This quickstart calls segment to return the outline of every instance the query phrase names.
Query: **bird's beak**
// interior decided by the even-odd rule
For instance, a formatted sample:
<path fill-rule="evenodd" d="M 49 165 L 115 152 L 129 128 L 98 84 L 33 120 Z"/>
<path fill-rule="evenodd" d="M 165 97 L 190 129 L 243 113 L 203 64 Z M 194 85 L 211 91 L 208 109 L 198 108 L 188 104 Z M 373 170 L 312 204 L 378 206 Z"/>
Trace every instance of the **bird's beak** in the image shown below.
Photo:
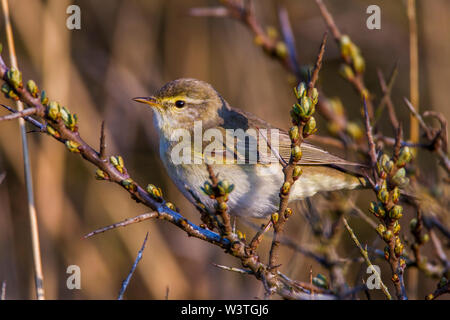
<path fill-rule="evenodd" d="M 152 107 L 158 107 L 160 106 L 156 98 L 152 96 L 148 97 L 137 97 L 133 98 L 133 100 L 140 103 L 144 103 L 149 105 Z"/>

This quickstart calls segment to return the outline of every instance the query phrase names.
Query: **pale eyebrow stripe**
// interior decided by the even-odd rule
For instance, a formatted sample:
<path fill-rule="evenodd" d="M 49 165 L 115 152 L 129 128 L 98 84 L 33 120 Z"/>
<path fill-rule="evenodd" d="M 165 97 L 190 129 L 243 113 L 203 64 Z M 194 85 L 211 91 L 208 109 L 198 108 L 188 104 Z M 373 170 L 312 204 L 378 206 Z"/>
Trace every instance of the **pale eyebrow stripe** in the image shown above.
<path fill-rule="evenodd" d="M 162 101 L 165 101 L 174 103 L 178 100 L 183 100 L 187 103 L 192 104 L 199 104 L 203 103 L 208 100 L 197 99 L 191 98 L 183 95 L 179 95 L 179 96 L 163 98 Z"/>

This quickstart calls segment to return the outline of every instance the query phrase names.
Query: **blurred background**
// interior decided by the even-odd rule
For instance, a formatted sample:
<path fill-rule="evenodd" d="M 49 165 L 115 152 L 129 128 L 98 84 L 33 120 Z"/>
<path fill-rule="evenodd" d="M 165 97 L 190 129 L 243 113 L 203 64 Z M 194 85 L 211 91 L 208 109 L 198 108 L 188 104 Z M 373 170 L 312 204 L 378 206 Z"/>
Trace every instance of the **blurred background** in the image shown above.
<path fill-rule="evenodd" d="M 19 65 L 25 79 L 34 79 L 52 100 L 56 100 L 78 114 L 81 136 L 94 147 L 98 145 L 101 121 L 105 119 L 108 154 L 121 154 L 132 177 L 142 185 L 152 183 L 163 188 L 165 197 L 176 204 L 187 218 L 196 223 L 200 222 L 198 213 L 169 179 L 158 157 L 158 139 L 152 121 L 152 110 L 134 102 L 130 98 L 151 94 L 168 81 L 182 77 L 194 77 L 211 83 L 231 105 L 252 112 L 282 128 L 289 127 L 289 109 L 294 101 L 290 77 L 279 63 L 267 57 L 262 50 L 254 45 L 253 36 L 247 28 L 231 18 L 189 17 L 189 8 L 220 5 L 219 1 L 193 0 L 76 0 L 49 0 L 43 1 L 9 0 Z M 251 277 L 217 269 L 212 263 L 240 267 L 239 262 L 216 247 L 187 236 L 171 224 L 160 221 L 148 221 L 107 232 L 85 240 L 81 236 L 97 228 L 146 212 L 146 207 L 137 204 L 117 185 L 95 180 L 93 166 L 70 153 L 59 143 L 45 135 L 28 133 L 39 224 L 46 296 L 50 299 L 115 299 L 147 232 L 149 236 L 147 247 L 125 295 L 126 299 L 164 299 L 168 290 L 168 299 L 252 299 L 264 295 L 261 283 Z M 325 2 L 343 33 L 348 34 L 361 49 L 367 65 L 365 80 L 372 93 L 378 98 L 382 95 L 376 73 L 379 67 L 387 77 L 398 62 L 398 75 L 392 95 L 398 116 L 408 131 L 409 113 L 401 100 L 409 95 L 409 28 L 405 1 L 342 0 Z M 0 282 L 6 280 L 7 299 L 34 299 L 32 259 L 20 135 L 18 121 L 0 123 L 0 173 L 7 173 L 0 187 Z M 450 46 L 450 2 L 445 0 L 418 1 L 417 6 L 420 73 L 420 105 L 422 110 L 431 109 L 442 112 L 449 118 Z M 257 16 L 262 25 L 278 27 L 277 9 L 282 5 L 287 8 L 296 41 L 299 61 L 302 65 L 313 64 L 326 27 L 314 0 L 255 0 Z M 360 99 L 349 84 L 339 76 L 340 56 L 336 45 L 330 36 L 320 77 L 321 87 L 329 97 L 340 96 L 350 120 L 362 123 L 359 111 Z M 282 252 L 282 270 L 292 278 L 309 282 L 310 270 L 328 275 L 326 271 L 312 259 L 286 248 Z M 298 243 L 311 248 L 318 245 L 302 213 L 297 213 L 289 220 L 289 235 Z M 418 274 L 406 275 L 410 297 L 422 298 L 434 290 L 437 281 Z M 374 242 L 377 234 L 359 219 L 352 217 L 351 222 L 361 242 L 383 249 L 382 241 Z M 381 30 L 368 30 L 366 9 L 371 3 L 381 6 Z M 71 3 L 81 7 L 81 30 L 68 30 L 66 9 Z M 78 265 L 81 269 L 81 290 L 68 290 L 66 285 L 68 265 Z M 360 256 L 345 231 L 339 241 L 338 252 L 342 257 L 353 258 Z M 349 262 L 345 272 L 350 286 L 361 284 L 361 262 Z M 433 182 L 439 175 L 437 162 L 424 152 L 428 178 Z M 366 214 L 369 201 L 375 199 L 372 192 L 360 191 L 356 200 Z M 385 282 L 391 287 L 390 273 L 385 262 L 381 259 L 374 261 L 381 266 Z M 0 40 L 4 45 L 4 58 L 8 65 L 3 18 L 0 22 Z M 319 116 L 319 135 L 327 135 L 326 124 Z M 249 226 L 238 221 L 238 227 L 250 236 L 254 233 Z M 412 215 L 405 216 L 405 233 L 409 233 L 407 224 Z M 312 200 L 327 203 L 322 194 Z M 431 259 L 435 259 L 432 249 L 424 251 Z M 270 245 L 268 239 L 261 248 L 264 253 Z M 0 103 L 12 104 L 2 96 Z M 329 148 L 334 153 L 343 155 L 342 151 Z"/>

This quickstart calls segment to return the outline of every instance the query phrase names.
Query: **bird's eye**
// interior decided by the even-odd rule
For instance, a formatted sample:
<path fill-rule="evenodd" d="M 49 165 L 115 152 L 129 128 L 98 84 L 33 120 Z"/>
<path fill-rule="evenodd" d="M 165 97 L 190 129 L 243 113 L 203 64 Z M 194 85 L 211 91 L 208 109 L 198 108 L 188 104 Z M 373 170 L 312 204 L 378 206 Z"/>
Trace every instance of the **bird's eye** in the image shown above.
<path fill-rule="evenodd" d="M 177 108 L 181 108 L 185 106 L 185 101 L 181 100 L 177 100 L 175 103 L 175 105 Z"/>

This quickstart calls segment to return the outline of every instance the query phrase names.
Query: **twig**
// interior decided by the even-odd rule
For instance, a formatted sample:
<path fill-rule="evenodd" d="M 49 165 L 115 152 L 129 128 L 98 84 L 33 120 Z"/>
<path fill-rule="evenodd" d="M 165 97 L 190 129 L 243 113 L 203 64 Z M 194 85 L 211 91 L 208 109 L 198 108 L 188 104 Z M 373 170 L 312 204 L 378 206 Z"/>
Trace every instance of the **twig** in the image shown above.
<path fill-rule="evenodd" d="M 224 270 L 230 271 L 242 274 L 253 274 L 253 272 L 249 270 L 232 267 L 230 267 L 213 263 L 211 264 L 218 268 Z"/>
<path fill-rule="evenodd" d="M 378 283 L 380 283 L 381 287 L 381 288 L 387 299 L 392 300 L 392 298 L 386 286 L 383 282 L 381 278 L 381 276 L 377 271 L 371 262 L 369 258 L 367 250 L 362 247 L 359 241 L 345 218 L 343 218 L 343 221 L 346 228 L 355 244 L 358 248 L 359 249 L 361 254 L 369 267 L 371 267 L 372 271 L 373 271 Z"/>
<path fill-rule="evenodd" d="M 100 150 L 99 155 L 100 159 L 105 160 L 106 160 L 106 139 L 104 130 L 105 128 L 105 123 L 103 120 L 101 126 L 100 144 Z"/>
<path fill-rule="evenodd" d="M 37 216 L 34 198 L 33 186 L 29 153 L 28 150 L 28 143 L 26 133 L 25 122 L 23 118 L 19 118 L 20 131 L 21 131 L 23 157 L 24 163 L 25 179 L 27 190 L 28 208 L 30 224 L 33 258 L 33 266 L 35 282 L 36 296 L 38 300 L 45 300 L 45 293 L 43 285 L 43 275 L 40 248 Z M 19 70 L 15 50 L 14 39 L 12 29 L 9 12 L 8 0 L 2 0 L 2 6 L 6 30 L 6 34 L 11 64 L 14 69 Z M 18 112 L 25 112 L 23 106 L 22 101 L 16 101 Z M 4 73 L 2 73 L 2 77 L 4 78 Z"/>
<path fill-rule="evenodd" d="M 417 30 L 416 9 L 416 0 L 407 0 L 407 13 L 409 22 L 410 66 L 410 97 L 412 104 L 417 108 L 415 109 L 418 113 L 419 109 L 419 67 L 418 44 L 418 34 Z M 412 115 L 410 117 L 410 139 L 414 142 L 418 142 L 419 138 L 419 126 L 417 118 Z"/>
<path fill-rule="evenodd" d="M 396 77 L 398 72 L 397 71 L 397 64 L 391 74 L 388 86 L 380 69 L 377 69 L 377 73 L 383 95 L 382 99 L 381 99 L 379 107 L 377 108 L 378 116 L 382 116 L 381 115 L 384 105 L 388 106 L 387 107 L 389 118 L 393 127 L 394 128 L 398 128 L 399 124 L 390 94 Z M 379 118 L 375 119 L 378 120 Z"/>
<path fill-rule="evenodd" d="M 29 116 L 23 116 L 23 118 L 26 122 L 27 121 L 38 128 L 40 132 L 44 132 L 45 128 L 45 126 L 40 123 L 40 122 Z M 9 111 L 14 114 L 18 113 L 19 112 L 10 107 L 6 105 L 0 104 L 2 106 Z M 25 109 L 27 110 L 31 109 L 30 107 L 29 109 Z"/>
<path fill-rule="evenodd" d="M 17 119 L 20 118 L 31 115 L 36 113 L 36 108 L 29 108 L 22 111 L 17 112 L 0 117 L 0 121 L 4 121 Z"/>
<path fill-rule="evenodd" d="M 118 296 L 118 300 L 122 300 L 125 292 L 133 274 L 139 262 L 142 258 L 143 252 L 145 248 L 148 237 L 148 232 L 147 232 L 143 243 L 134 262 L 134 263 L 127 277 L 123 282 Z"/>

